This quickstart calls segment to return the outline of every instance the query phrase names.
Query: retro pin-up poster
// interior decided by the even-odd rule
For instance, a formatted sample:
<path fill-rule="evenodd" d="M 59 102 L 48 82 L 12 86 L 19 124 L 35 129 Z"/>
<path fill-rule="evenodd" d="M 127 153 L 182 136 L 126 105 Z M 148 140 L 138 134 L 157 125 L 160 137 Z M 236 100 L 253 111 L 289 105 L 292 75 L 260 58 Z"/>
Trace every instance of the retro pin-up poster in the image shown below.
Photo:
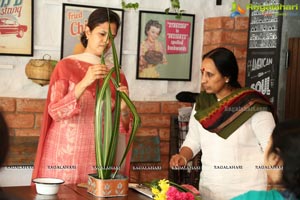
<path fill-rule="evenodd" d="M 0 55 L 10 55 L 29 56 L 33 55 L 33 0 L 0 0 Z"/>
<path fill-rule="evenodd" d="M 191 74 L 193 45 L 194 19 L 196 15 L 188 14 L 182 14 L 179 19 L 176 14 L 167 14 L 162 12 L 140 11 L 139 14 L 139 31 L 137 65 L 137 79 L 160 80 L 189 81 L 191 80 Z"/>

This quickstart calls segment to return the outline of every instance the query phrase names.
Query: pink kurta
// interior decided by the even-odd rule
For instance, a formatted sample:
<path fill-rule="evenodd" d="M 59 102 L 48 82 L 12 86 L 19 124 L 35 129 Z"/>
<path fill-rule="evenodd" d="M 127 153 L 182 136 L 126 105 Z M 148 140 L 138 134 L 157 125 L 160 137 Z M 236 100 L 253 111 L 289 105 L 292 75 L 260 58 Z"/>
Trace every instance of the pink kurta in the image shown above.
<path fill-rule="evenodd" d="M 33 175 L 33 178 L 40 177 L 54 177 L 63 179 L 67 183 L 78 183 L 87 182 L 88 174 L 96 172 L 95 167 L 94 125 L 94 111 L 95 103 L 96 83 L 89 86 L 77 101 L 74 90 L 75 86 L 84 76 L 88 68 L 92 64 L 71 58 L 65 58 L 58 63 L 53 73 L 51 78 L 43 121 L 43 123 Z M 114 102 L 115 89 L 111 83 L 112 97 L 112 106 Z M 127 82 L 123 74 L 121 74 L 121 83 L 127 86 Z M 126 132 L 121 123 L 120 128 L 120 132 L 124 133 Z M 127 174 L 129 171 L 129 166 L 127 166 Z"/>

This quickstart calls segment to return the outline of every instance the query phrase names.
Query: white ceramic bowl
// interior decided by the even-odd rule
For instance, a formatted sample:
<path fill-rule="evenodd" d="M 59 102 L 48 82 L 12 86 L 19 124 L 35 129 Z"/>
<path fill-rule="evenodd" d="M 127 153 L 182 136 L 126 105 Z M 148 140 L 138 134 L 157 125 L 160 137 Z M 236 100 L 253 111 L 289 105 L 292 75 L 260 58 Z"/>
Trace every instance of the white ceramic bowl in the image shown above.
<path fill-rule="evenodd" d="M 60 184 L 64 183 L 64 180 L 55 178 L 35 178 L 37 179 L 33 179 L 33 181 L 36 185 L 36 190 L 38 194 L 47 195 L 53 195 L 57 194 L 57 193 L 59 189 Z"/>

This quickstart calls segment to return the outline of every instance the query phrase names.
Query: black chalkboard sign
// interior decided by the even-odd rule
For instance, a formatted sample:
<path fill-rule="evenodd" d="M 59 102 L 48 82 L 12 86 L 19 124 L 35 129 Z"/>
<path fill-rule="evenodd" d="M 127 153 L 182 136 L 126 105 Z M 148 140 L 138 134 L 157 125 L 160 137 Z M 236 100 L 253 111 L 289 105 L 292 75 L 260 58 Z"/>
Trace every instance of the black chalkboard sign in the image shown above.
<path fill-rule="evenodd" d="M 282 17 L 281 11 L 276 9 L 266 10 L 262 9 L 268 6 L 279 5 L 283 4 L 283 0 L 269 0 L 265 1 L 257 0 L 251 0 L 250 14 L 249 21 L 248 43 L 246 69 L 246 86 L 250 87 L 259 91 L 263 94 L 267 96 L 275 106 L 277 101 L 278 85 L 278 74 L 279 68 L 280 48 Z"/>

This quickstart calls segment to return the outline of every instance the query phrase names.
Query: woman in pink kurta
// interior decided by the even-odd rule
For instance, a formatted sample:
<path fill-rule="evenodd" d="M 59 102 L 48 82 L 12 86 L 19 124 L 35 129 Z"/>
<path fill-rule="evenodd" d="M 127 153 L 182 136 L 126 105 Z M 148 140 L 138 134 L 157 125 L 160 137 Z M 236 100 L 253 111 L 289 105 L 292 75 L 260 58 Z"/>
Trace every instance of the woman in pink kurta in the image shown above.
<path fill-rule="evenodd" d="M 108 29 L 110 26 L 113 36 L 116 35 L 120 23 L 120 19 L 116 13 L 109 11 L 109 19 L 106 8 L 99 8 L 90 15 L 85 32 L 82 36 L 81 40 L 85 48 L 84 53 L 70 56 L 61 60 L 57 65 L 51 77 L 44 115 L 42 127 L 33 174 L 32 178 L 41 177 L 54 177 L 63 179 L 67 183 L 83 183 L 87 182 L 88 174 L 95 173 L 96 169 L 94 138 L 94 115 L 96 88 L 97 81 L 101 85 L 103 79 L 107 74 L 110 67 L 100 63 L 100 58 L 102 53 L 107 51 L 110 46 L 110 42 L 107 38 L 108 34 Z M 129 127 L 130 119 L 126 105 L 122 102 L 121 107 L 120 141 L 125 140 Z M 126 79 L 122 72 L 119 90 L 128 93 L 128 87 Z M 123 171 L 124 175 L 129 175 L 129 169 L 130 155 L 126 161 Z M 112 93 L 112 105 L 114 105 L 116 91 L 110 82 Z"/>

